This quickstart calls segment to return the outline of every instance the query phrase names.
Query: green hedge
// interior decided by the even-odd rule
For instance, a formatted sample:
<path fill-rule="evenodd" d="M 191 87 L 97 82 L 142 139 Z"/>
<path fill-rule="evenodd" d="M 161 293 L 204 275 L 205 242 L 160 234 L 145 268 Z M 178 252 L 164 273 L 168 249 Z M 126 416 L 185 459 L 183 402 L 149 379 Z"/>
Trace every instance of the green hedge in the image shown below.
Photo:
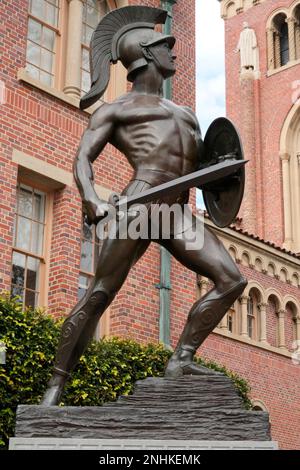
<path fill-rule="evenodd" d="M 38 310 L 34 311 L 29 309 L 22 311 L 17 299 L 11 299 L 7 296 L 1 296 L 0 301 L 0 339 L 6 346 L 6 365 L 0 365 L 0 447 L 7 445 L 8 438 L 14 434 L 15 411 L 18 404 L 37 404 L 42 396 L 48 381 L 50 377 L 61 326 L 61 321 L 57 321 Z M 142 379 L 150 376 L 160 376 L 171 353 L 160 345 L 151 345 L 143 346 L 133 341 L 114 338 L 98 342 L 93 341 L 72 375 L 72 379 L 68 382 L 62 401 L 62 405 L 92 406 L 115 400 L 118 396 L 130 393 L 136 380 Z M 209 363 L 199 359 L 204 365 L 223 372 L 232 379 L 247 408 L 251 407 L 248 397 L 249 387 L 245 381 L 232 373 L 214 363 Z"/>

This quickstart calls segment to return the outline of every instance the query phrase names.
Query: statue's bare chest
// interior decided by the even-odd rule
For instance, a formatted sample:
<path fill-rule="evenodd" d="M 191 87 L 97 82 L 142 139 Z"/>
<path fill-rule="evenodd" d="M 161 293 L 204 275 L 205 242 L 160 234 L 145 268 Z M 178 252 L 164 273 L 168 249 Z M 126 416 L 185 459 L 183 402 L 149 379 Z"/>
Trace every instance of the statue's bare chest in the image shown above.
<path fill-rule="evenodd" d="M 181 128 L 188 127 L 195 128 L 196 124 L 195 120 L 189 111 L 182 107 L 180 107 L 169 101 L 156 97 L 154 98 L 146 95 L 141 97 L 127 101 L 120 107 L 119 120 L 120 125 L 130 126 L 131 125 L 153 123 L 158 122 L 160 126 L 160 121 L 164 121 L 168 121 L 168 125 L 172 125 Z M 163 124 L 167 126 L 166 122 Z"/>

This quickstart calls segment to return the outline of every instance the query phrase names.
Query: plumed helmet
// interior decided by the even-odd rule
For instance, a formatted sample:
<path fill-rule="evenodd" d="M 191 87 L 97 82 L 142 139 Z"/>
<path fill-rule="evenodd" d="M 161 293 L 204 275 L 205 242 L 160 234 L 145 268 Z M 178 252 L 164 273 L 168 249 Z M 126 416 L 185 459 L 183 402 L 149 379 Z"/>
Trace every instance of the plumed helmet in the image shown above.
<path fill-rule="evenodd" d="M 143 53 L 143 47 L 149 47 L 154 46 L 162 42 L 167 42 L 172 50 L 175 43 L 175 38 L 172 36 L 162 34 L 151 29 L 143 28 L 139 28 L 131 31 L 121 37 L 118 44 L 118 56 L 127 70 L 127 78 L 129 81 L 133 81 L 135 73 L 139 69 L 148 65 L 148 63 Z"/>
<path fill-rule="evenodd" d="M 122 8 L 113 10 L 103 17 L 93 34 L 91 39 L 90 52 L 91 88 L 89 92 L 83 96 L 80 102 L 80 108 L 84 109 L 90 106 L 98 100 L 104 93 L 108 85 L 110 76 L 110 63 L 116 63 L 119 59 L 128 70 L 128 80 L 132 81 L 136 71 L 141 68 L 147 66 L 148 63 L 143 53 L 143 47 L 149 47 L 167 41 L 171 49 L 175 43 L 175 38 L 171 36 L 154 31 L 155 25 L 165 23 L 167 16 L 167 11 L 160 9 L 142 6 L 129 6 Z"/>

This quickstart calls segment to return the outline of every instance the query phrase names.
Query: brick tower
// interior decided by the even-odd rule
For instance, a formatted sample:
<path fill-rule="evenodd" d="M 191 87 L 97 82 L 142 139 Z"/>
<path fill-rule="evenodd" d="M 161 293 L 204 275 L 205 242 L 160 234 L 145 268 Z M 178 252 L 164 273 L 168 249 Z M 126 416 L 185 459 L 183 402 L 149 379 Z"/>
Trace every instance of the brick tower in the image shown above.
<path fill-rule="evenodd" d="M 299 448 L 299 414 L 294 384 L 299 382 L 299 363 L 295 359 L 295 352 L 299 350 L 300 328 L 299 254 L 300 250 L 300 166 L 299 145 L 300 115 L 299 100 L 300 44 L 300 0 L 219 0 L 225 27 L 226 59 L 226 93 L 227 115 L 237 126 L 241 134 L 247 161 L 245 195 L 239 216 L 234 226 L 218 233 L 250 283 L 241 298 L 235 304 L 216 330 L 218 336 L 209 338 L 203 347 L 203 354 L 216 359 L 247 378 L 252 388 L 251 397 L 257 409 L 266 409 L 270 412 L 273 439 L 278 440 L 282 448 Z M 207 281 L 202 278 L 199 283 L 202 291 L 206 291 Z"/>
<path fill-rule="evenodd" d="M 244 141 L 246 158 L 250 160 L 248 165 L 246 195 L 241 214 L 242 220 L 241 227 L 252 233 L 299 253 L 300 249 L 300 163 L 298 138 L 299 132 L 299 100 L 300 42 L 300 2 L 288 0 L 221 0 L 222 17 L 225 21 L 227 97 L 227 113 L 239 127 Z M 247 44 L 245 39 L 241 50 L 237 50 L 239 39 L 245 37 L 245 23 L 249 24 L 247 30 L 252 32 L 254 39 Z M 252 63 L 242 65 L 243 55 L 247 54 L 247 47 L 252 48 Z"/>

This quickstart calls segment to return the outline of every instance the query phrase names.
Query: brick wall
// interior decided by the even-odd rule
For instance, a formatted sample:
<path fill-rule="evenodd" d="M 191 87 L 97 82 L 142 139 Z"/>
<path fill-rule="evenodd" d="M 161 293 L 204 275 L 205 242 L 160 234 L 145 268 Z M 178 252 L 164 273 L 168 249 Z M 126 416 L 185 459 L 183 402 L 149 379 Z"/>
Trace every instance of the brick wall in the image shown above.
<path fill-rule="evenodd" d="M 264 351 L 258 348 L 212 334 L 206 341 L 204 346 L 201 349 L 201 354 L 208 359 L 212 359 L 234 371 L 247 380 L 251 387 L 251 398 L 263 401 L 270 414 L 271 428 L 271 432 L 273 440 L 278 441 L 281 449 L 299 449 L 299 434 L 300 430 L 299 421 L 300 408 L 299 410 L 300 389 L 299 366 L 293 364 L 291 360 L 270 352 Z"/>
<path fill-rule="evenodd" d="M 298 79 L 300 65 L 296 65 L 271 76 L 267 77 L 267 46 L 266 23 L 272 12 L 279 7 L 288 7 L 292 4 L 291 0 L 268 0 L 225 21 L 226 63 L 226 89 L 227 113 L 240 129 L 246 150 L 246 158 L 251 160 L 247 170 L 250 180 L 254 179 L 253 170 L 254 165 L 256 170 L 256 184 L 248 188 L 247 197 L 256 213 L 257 217 L 255 221 L 248 209 L 249 203 L 244 202 L 244 210 L 240 213 L 244 217 L 243 227 L 251 232 L 280 245 L 284 242 L 283 193 L 282 186 L 281 163 L 279 156 L 279 147 L 280 135 L 283 124 L 292 106 L 292 82 Z M 239 54 L 233 52 L 237 45 L 244 20 L 248 22 L 250 27 L 255 30 L 259 47 L 261 79 L 254 82 L 251 99 L 253 107 L 246 109 L 244 86 L 239 86 L 240 76 L 240 61 Z M 255 118 L 255 151 L 250 146 L 247 130 L 253 128 L 253 118 Z"/>
<path fill-rule="evenodd" d="M 284 222 L 281 162 L 279 157 L 280 143 L 280 136 L 283 124 L 292 106 L 292 82 L 298 78 L 300 65 L 294 66 L 268 77 L 266 23 L 272 12 L 281 7 L 290 7 L 292 0 L 267 0 L 225 21 L 226 65 L 226 92 L 227 114 L 236 124 L 240 131 L 245 149 L 245 158 L 250 160 L 246 173 L 246 190 L 241 212 L 243 229 L 258 236 L 282 246 L 284 239 Z M 299 438 L 299 366 L 293 365 L 291 359 L 257 349 L 213 336 L 208 339 L 203 348 L 203 353 L 225 364 L 248 379 L 252 388 L 251 397 L 263 400 L 270 413 L 272 425 L 272 438 L 279 441 L 281 448 L 299 448 L 300 443 Z M 261 76 L 259 80 L 250 80 L 246 73 L 242 81 L 240 75 L 240 57 L 235 51 L 245 21 L 255 30 L 259 48 Z M 243 271 L 248 279 L 258 282 L 266 289 L 272 288 L 280 292 L 282 298 L 289 293 L 299 300 L 299 288 L 291 286 L 277 278 L 243 267 Z M 278 345 L 278 308 L 274 299 L 271 295 L 267 304 L 267 340 L 272 347 Z M 295 331 L 292 313 L 287 307 L 284 320 L 286 347 L 291 352 Z"/>

